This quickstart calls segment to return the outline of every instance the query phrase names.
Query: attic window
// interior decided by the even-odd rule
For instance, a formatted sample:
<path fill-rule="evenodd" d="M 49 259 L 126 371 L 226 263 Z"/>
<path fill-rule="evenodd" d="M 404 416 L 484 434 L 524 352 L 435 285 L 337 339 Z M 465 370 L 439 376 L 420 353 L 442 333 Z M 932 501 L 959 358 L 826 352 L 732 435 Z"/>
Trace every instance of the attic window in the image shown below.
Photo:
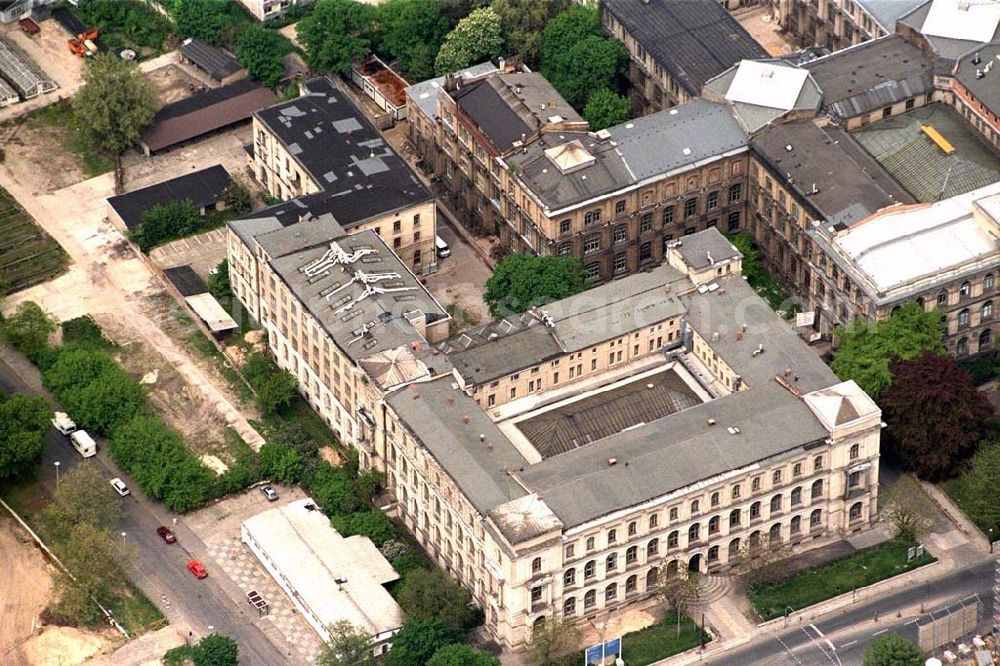
<path fill-rule="evenodd" d="M 583 169 L 595 163 L 596 159 L 583 145 L 580 140 L 574 140 L 564 144 L 550 148 L 545 150 L 545 155 L 559 170 L 564 175 Z"/>

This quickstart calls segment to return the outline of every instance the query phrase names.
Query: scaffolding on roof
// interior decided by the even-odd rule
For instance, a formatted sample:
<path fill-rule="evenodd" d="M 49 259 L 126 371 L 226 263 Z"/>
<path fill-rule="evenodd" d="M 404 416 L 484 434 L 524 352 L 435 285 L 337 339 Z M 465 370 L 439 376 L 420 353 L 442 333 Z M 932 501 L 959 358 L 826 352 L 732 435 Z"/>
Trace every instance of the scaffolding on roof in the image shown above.
<path fill-rule="evenodd" d="M 0 76 L 12 86 L 22 98 L 29 99 L 36 96 L 57 89 L 57 86 L 32 59 L 17 46 L 4 39 L 0 39 Z"/>

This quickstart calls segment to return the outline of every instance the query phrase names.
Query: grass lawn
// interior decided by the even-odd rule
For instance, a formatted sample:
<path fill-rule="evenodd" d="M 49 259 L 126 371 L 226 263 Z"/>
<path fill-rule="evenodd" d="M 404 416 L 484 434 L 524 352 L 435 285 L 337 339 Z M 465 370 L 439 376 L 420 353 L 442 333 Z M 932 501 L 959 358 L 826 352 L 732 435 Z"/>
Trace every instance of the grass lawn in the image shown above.
<path fill-rule="evenodd" d="M 1000 533 L 1000 525 L 993 525 L 989 519 L 981 513 L 970 510 L 972 491 L 966 482 L 964 473 L 960 476 L 941 482 L 939 486 L 963 512 L 984 534 L 989 534 L 992 527 L 994 533 Z"/>
<path fill-rule="evenodd" d="M 676 615 L 670 613 L 661 622 L 636 632 L 623 636 L 622 655 L 628 666 L 643 666 L 699 646 L 702 638 L 707 642 L 710 637 L 701 630 L 696 622 L 686 615 L 681 615 L 680 630 L 679 634 Z"/>
<path fill-rule="evenodd" d="M 91 145 L 82 132 L 81 127 L 73 112 L 70 101 L 61 101 L 41 108 L 27 116 L 28 126 L 34 129 L 43 128 L 53 128 L 60 132 L 65 150 L 76 156 L 80 164 L 86 179 L 114 170 L 114 156 Z"/>
<path fill-rule="evenodd" d="M 63 272 L 68 264 L 68 256 L 57 242 L 47 235 L 35 222 L 13 199 L 6 191 L 0 188 L 0 293 L 11 293 L 45 281 Z"/>
<path fill-rule="evenodd" d="M 907 563 L 907 545 L 896 541 L 890 541 L 852 554 L 820 566 L 803 571 L 777 584 L 749 586 L 748 595 L 759 617 L 765 621 L 782 616 L 787 607 L 799 610 L 855 589 L 866 586 L 933 562 L 938 559 L 925 552 L 921 557 Z"/>
<path fill-rule="evenodd" d="M 110 587 L 107 594 L 102 600 L 133 638 L 155 627 L 162 626 L 165 622 L 164 617 L 148 598 L 124 575 L 119 575 Z M 32 528 L 58 556 L 63 546 L 46 533 L 45 527 L 40 518 L 41 511 L 52 499 L 37 480 L 32 477 L 14 482 L 5 484 L 0 495 Z M 89 627 L 95 629 L 107 627 L 102 620 Z M 50 603 L 55 600 L 55 590 Z"/>

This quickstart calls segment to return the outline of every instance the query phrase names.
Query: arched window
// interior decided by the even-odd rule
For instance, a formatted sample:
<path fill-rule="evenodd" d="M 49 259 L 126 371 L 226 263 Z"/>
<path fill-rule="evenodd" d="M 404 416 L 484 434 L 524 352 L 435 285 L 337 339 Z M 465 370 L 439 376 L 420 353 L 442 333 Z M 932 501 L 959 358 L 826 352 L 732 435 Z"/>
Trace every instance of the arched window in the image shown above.
<path fill-rule="evenodd" d="M 958 317 L 958 323 L 959 327 L 968 327 L 970 320 L 970 312 L 967 307 L 959 312 Z"/>
<path fill-rule="evenodd" d="M 709 548 L 707 555 L 708 562 L 717 562 L 719 558 L 719 548 L 717 545 Z"/>
<path fill-rule="evenodd" d="M 948 300 L 948 295 L 947 291 L 942 290 L 937 296 L 937 305 L 941 306 L 947 304 Z"/>
<path fill-rule="evenodd" d="M 982 320 L 988 320 L 992 318 L 992 312 L 993 306 L 992 301 L 988 301 L 982 305 L 981 314 Z"/>
<path fill-rule="evenodd" d="M 584 608 L 590 608 L 594 606 L 596 602 L 596 590 L 590 590 L 586 592 L 584 599 Z"/>
<path fill-rule="evenodd" d="M 798 534 L 801 530 L 801 516 L 794 516 L 790 522 L 790 534 Z"/>
<path fill-rule="evenodd" d="M 610 601 L 614 600 L 617 596 L 617 584 L 613 583 L 607 586 L 605 590 L 605 600 Z"/>
<path fill-rule="evenodd" d="M 626 551 L 626 566 L 632 565 L 637 562 L 637 546 L 634 545 L 629 547 Z"/>
<path fill-rule="evenodd" d="M 971 291 L 971 285 L 969 281 L 966 281 L 961 284 L 959 292 L 961 298 L 965 298 L 969 296 Z"/>
<path fill-rule="evenodd" d="M 761 505 L 759 501 L 758 501 L 751 504 L 749 511 L 751 521 L 760 518 L 761 512 Z"/>
<path fill-rule="evenodd" d="M 822 497 L 823 493 L 823 479 L 818 479 L 812 484 L 811 491 L 811 499 L 815 500 Z"/>
<path fill-rule="evenodd" d="M 637 575 L 631 575 L 626 579 L 625 588 L 626 595 L 634 593 L 637 589 Z"/>
<path fill-rule="evenodd" d="M 670 533 L 667 538 L 667 547 L 670 549 L 678 547 L 679 537 L 679 532 L 675 530 Z"/>
<path fill-rule="evenodd" d="M 612 553 L 606 557 L 606 571 L 613 571 L 617 569 L 617 553 Z"/>
<path fill-rule="evenodd" d="M 983 284 L 984 291 L 990 290 L 994 288 L 995 282 L 994 274 L 990 273 L 985 276 L 984 275 Z"/>
<path fill-rule="evenodd" d="M 634 536 L 637 532 L 637 521 L 632 521 L 628 525 L 627 530 L 628 536 Z"/>
<path fill-rule="evenodd" d="M 855 444 L 850 447 L 849 454 L 849 459 L 852 460 L 859 458 L 860 454 L 860 448 L 859 444 Z"/>
<path fill-rule="evenodd" d="M 781 527 L 780 523 L 776 523 L 771 526 L 769 533 L 769 539 L 772 544 L 780 543 L 781 539 Z"/>
<path fill-rule="evenodd" d="M 748 540 L 748 544 L 750 549 L 755 549 L 759 547 L 760 543 L 760 531 L 756 530 L 750 534 Z"/>
<path fill-rule="evenodd" d="M 545 616 L 540 616 L 535 619 L 532 626 L 535 629 L 541 628 L 545 623 L 545 619 L 546 620 Z"/>
<path fill-rule="evenodd" d="M 821 525 L 822 519 L 822 509 L 814 509 L 810 515 L 810 527 L 814 528 Z"/>
<path fill-rule="evenodd" d="M 575 614 L 576 610 L 576 601 L 575 597 L 568 597 L 564 602 L 563 613 L 567 616 L 571 616 Z"/>
<path fill-rule="evenodd" d="M 731 511 L 729 518 L 729 524 L 730 528 L 739 526 L 741 523 L 741 513 L 740 509 L 735 509 Z"/>
<path fill-rule="evenodd" d="M 861 519 L 862 515 L 862 502 L 856 502 L 850 507 L 849 514 L 849 519 L 853 521 Z"/>
<path fill-rule="evenodd" d="M 969 348 L 969 343 L 968 338 L 964 337 L 958 341 L 956 349 L 958 355 L 964 355 L 968 354 Z"/>
<path fill-rule="evenodd" d="M 781 511 L 782 503 L 782 495 L 778 494 L 772 497 L 770 501 L 770 513 L 775 514 Z"/>
<path fill-rule="evenodd" d="M 979 351 L 983 351 L 989 349 L 992 344 L 992 337 L 990 329 L 985 329 L 980 333 L 979 340 Z"/>
<path fill-rule="evenodd" d="M 916 303 L 920 308 L 922 310 L 926 310 L 925 303 L 924 299 L 922 297 L 916 299 Z"/>
<path fill-rule="evenodd" d="M 699 500 L 695 499 L 690 504 L 690 511 L 691 515 L 699 513 L 700 509 L 700 504 Z"/>
<path fill-rule="evenodd" d="M 575 574 L 575 569 L 571 568 L 564 572 L 564 582 L 563 580 L 564 587 L 570 587 L 574 585 L 576 581 Z"/>
<path fill-rule="evenodd" d="M 739 538 L 735 538 L 730 541 L 728 549 L 728 555 L 730 560 L 732 560 L 739 556 L 739 553 L 741 542 Z"/>
<path fill-rule="evenodd" d="M 790 502 L 792 506 L 796 506 L 801 504 L 801 499 L 802 491 L 801 487 L 796 487 L 791 491 L 790 498 Z"/>
<path fill-rule="evenodd" d="M 593 536 L 586 538 L 586 550 L 590 551 L 594 549 L 595 545 L 595 538 Z"/>
<path fill-rule="evenodd" d="M 708 528 L 709 534 L 714 534 L 719 532 L 720 524 L 720 520 L 719 516 L 715 516 L 710 519 L 708 524 Z"/>
<path fill-rule="evenodd" d="M 648 542 L 647 547 L 647 558 L 657 555 L 658 551 L 658 539 L 654 538 Z M 677 534 L 675 532 L 671 534 Z"/>
<path fill-rule="evenodd" d="M 596 571 L 596 565 L 595 561 L 591 560 L 586 563 L 584 567 L 584 575 L 585 579 L 591 578 L 595 575 Z"/>
<path fill-rule="evenodd" d="M 541 564 L 541 558 L 537 557 L 532 560 L 531 569 L 533 573 L 539 573 L 542 567 Z"/>
<path fill-rule="evenodd" d="M 646 591 L 651 590 L 656 587 L 657 581 L 659 574 L 658 568 L 654 567 L 647 572 L 646 577 Z"/>
<path fill-rule="evenodd" d="M 694 523 L 689 527 L 688 538 L 689 543 L 698 541 L 700 536 L 700 523 Z"/>
<path fill-rule="evenodd" d="M 666 568 L 666 572 L 668 576 L 672 576 L 676 575 L 679 569 L 679 564 L 678 560 L 671 560 L 668 564 Z"/>

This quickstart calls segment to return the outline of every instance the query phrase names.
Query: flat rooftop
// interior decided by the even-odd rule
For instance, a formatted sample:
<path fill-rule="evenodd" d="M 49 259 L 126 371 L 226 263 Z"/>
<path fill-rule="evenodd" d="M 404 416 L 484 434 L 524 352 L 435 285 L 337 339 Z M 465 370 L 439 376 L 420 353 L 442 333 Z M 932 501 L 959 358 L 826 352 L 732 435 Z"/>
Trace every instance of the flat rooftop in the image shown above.
<path fill-rule="evenodd" d="M 140 224 L 143 213 L 156 206 L 178 201 L 189 200 L 196 209 L 213 205 L 222 199 L 224 193 L 230 182 L 230 176 L 222 165 L 216 165 L 193 172 L 126 193 L 108 198 L 108 203 L 119 216 L 128 229 L 133 229 Z"/>
<path fill-rule="evenodd" d="M 701 403 L 700 398 L 678 373 L 674 366 L 670 365 L 649 373 L 582 394 L 534 412 L 526 418 L 518 418 L 512 423 L 529 441 L 543 459 L 575 449 L 634 427 L 640 426 Z"/>
<path fill-rule="evenodd" d="M 417 83 L 406 88 L 405 93 L 409 99 L 408 103 L 409 111 L 418 110 L 427 117 L 432 119 L 437 118 L 437 105 L 438 93 L 443 87 L 447 76 L 441 76 Z M 472 80 L 498 70 L 492 62 L 487 61 L 464 69 L 454 73 L 452 75 L 466 80 Z"/>
<path fill-rule="evenodd" d="M 853 133 L 856 139 L 878 163 L 918 201 L 929 202 L 940 200 L 980 188 L 1000 180 L 1000 160 L 951 107 L 941 103 L 936 103 L 868 125 Z M 921 129 L 924 124 L 933 128 L 956 150 L 949 155 L 936 145 Z"/>
<path fill-rule="evenodd" d="M 359 109 L 326 78 L 315 78 L 303 84 L 304 93 L 301 97 L 266 108 L 254 114 L 279 140 L 296 161 L 324 191 L 300 197 L 298 203 L 286 202 L 275 207 L 281 212 L 303 207 L 316 215 L 331 213 L 346 229 L 373 217 L 431 200 L 431 195 L 417 179 L 409 167 L 384 140 Z"/>

